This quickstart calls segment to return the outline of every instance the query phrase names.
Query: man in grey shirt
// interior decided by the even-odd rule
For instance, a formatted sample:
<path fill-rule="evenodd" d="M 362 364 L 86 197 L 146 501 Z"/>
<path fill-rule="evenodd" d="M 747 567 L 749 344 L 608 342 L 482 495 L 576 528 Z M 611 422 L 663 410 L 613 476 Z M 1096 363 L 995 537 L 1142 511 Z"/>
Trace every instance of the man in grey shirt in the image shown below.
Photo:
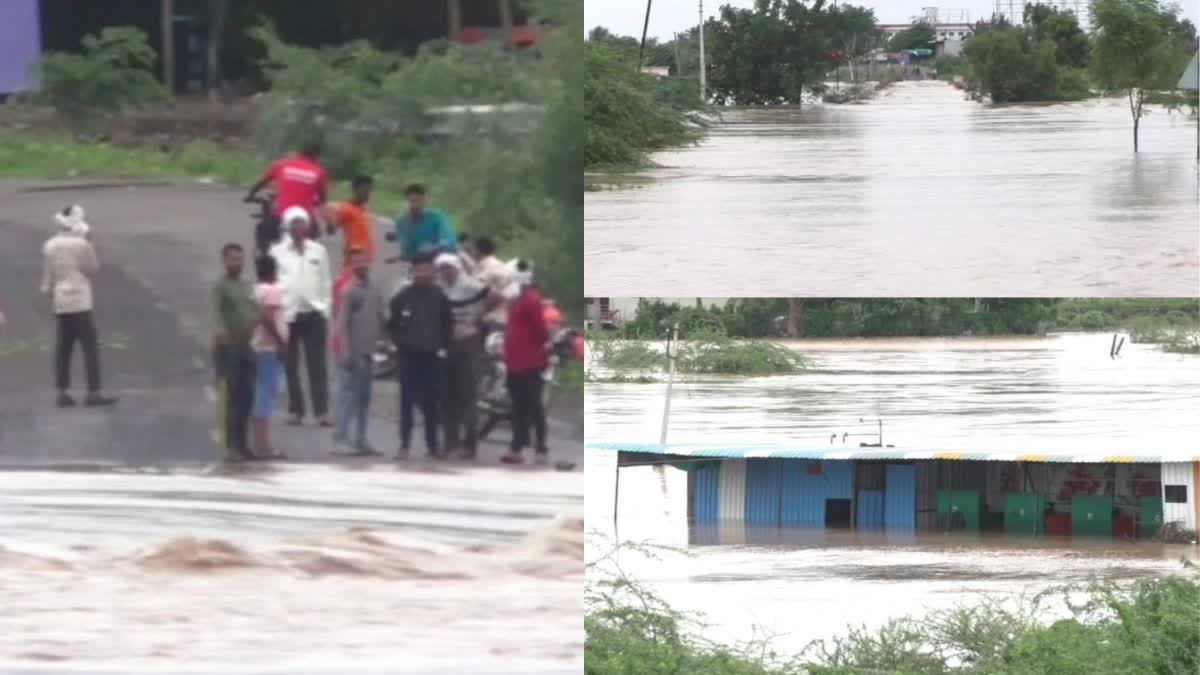
<path fill-rule="evenodd" d="M 367 431 L 372 382 L 372 358 L 383 322 L 383 301 L 380 293 L 369 281 L 369 260 L 364 252 L 359 251 L 351 254 L 347 262 L 353 269 L 354 277 L 342 296 L 336 316 L 336 358 L 338 366 L 338 391 L 334 440 L 339 445 L 352 445 L 353 450 L 350 454 L 361 456 L 376 456 L 380 454 L 368 442 Z M 356 422 L 356 432 L 352 443 L 349 435 L 351 419 Z"/>

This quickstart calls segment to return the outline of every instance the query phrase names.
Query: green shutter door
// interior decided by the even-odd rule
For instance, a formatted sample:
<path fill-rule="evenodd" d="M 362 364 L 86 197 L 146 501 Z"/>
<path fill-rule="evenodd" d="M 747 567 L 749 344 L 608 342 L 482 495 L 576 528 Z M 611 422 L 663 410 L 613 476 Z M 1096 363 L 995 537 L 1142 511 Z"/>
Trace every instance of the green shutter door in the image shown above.
<path fill-rule="evenodd" d="M 1113 498 L 1109 496 L 1072 496 L 1071 501 L 1071 530 L 1073 535 L 1096 536 L 1112 537 L 1112 524 Z"/>
<path fill-rule="evenodd" d="M 1163 524 L 1163 505 L 1162 498 L 1157 496 L 1142 496 L 1139 501 L 1139 509 L 1137 519 L 1137 535 L 1139 539 L 1148 539 L 1157 535 Z"/>
<path fill-rule="evenodd" d="M 963 530 L 975 532 L 979 530 L 980 498 L 978 491 L 942 491 L 938 493 L 937 510 L 942 529 L 946 528 L 946 518 L 952 518 L 956 522 L 961 521 Z"/>
<path fill-rule="evenodd" d="M 1041 524 L 1044 510 L 1044 498 L 1040 495 L 1025 493 L 1010 493 L 1005 496 L 1005 515 L 1004 526 L 1006 532 L 1016 534 L 1044 534 L 1044 528 Z"/>

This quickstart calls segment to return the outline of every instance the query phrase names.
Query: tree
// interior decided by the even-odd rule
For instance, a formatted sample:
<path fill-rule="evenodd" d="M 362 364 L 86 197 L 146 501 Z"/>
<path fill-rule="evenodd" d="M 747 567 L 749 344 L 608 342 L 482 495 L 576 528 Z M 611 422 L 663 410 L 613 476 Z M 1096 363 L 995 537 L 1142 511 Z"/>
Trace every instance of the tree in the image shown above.
<path fill-rule="evenodd" d="M 1110 91 L 1123 92 L 1128 99 L 1133 125 L 1134 153 L 1139 151 L 1139 127 L 1149 95 L 1158 90 L 1172 89 L 1191 55 L 1196 29 L 1190 22 L 1180 20 L 1178 5 L 1163 5 L 1157 0 L 1091 0 L 1091 11 L 1094 37 L 1093 69 L 1097 77 Z"/>
<path fill-rule="evenodd" d="M 1088 84 L 1081 69 L 1075 66 L 1078 55 L 1071 52 L 1077 48 L 1078 26 L 1073 14 L 1031 6 L 1026 13 L 1027 25 L 1018 27 L 998 22 L 984 25 L 965 45 L 964 52 L 968 65 L 966 77 L 969 90 L 976 99 L 990 98 L 995 103 L 1078 100 L 1089 96 Z"/>
<path fill-rule="evenodd" d="M 821 93 L 824 88 L 823 82 L 834 61 L 832 54 L 835 50 L 847 51 L 852 42 L 858 50 L 858 35 L 875 31 L 874 15 L 867 9 L 848 6 L 828 8 L 823 0 L 757 0 L 752 8 L 722 7 L 720 16 L 706 23 L 706 33 L 711 39 L 709 75 L 708 81 L 714 98 L 721 103 L 735 102 L 743 104 L 801 104 L 805 93 Z"/>
<path fill-rule="evenodd" d="M 788 338 L 798 338 L 803 334 L 802 313 L 804 298 L 788 298 L 787 303 L 788 309 L 785 332 Z"/>
<path fill-rule="evenodd" d="M 162 0 L 161 7 L 160 25 L 162 46 L 162 77 L 164 86 L 169 94 L 175 94 L 175 57 L 174 34 L 174 0 Z"/>
<path fill-rule="evenodd" d="M 1090 44 L 1086 35 L 1080 26 L 1078 19 L 1073 12 L 1039 4 L 1030 4 L 1025 6 L 1024 23 L 1035 40 L 1048 41 L 1055 44 L 1059 64 L 1067 67 L 1080 68 L 1086 67 L 1089 58 Z"/>
<path fill-rule="evenodd" d="M 911 28 L 895 34 L 888 43 L 888 47 L 892 52 L 910 49 L 932 49 L 936 38 L 936 32 L 933 26 L 923 20 L 913 24 Z"/>

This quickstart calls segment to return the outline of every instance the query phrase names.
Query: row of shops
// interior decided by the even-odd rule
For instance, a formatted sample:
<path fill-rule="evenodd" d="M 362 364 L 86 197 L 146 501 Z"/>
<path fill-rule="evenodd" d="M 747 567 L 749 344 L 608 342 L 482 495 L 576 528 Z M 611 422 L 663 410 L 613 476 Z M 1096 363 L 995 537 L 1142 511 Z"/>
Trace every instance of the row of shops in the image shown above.
<path fill-rule="evenodd" d="M 1144 540 L 1154 537 L 1167 524 L 1194 531 L 1200 518 L 1195 491 L 1200 482 L 1200 458 L 1184 455 L 1147 454 L 1122 456 L 1077 455 L 1063 456 L 1004 453 L 977 454 L 870 447 L 851 450 L 765 446 L 737 448 L 690 445 L 655 446 L 609 445 L 592 447 L 618 451 L 618 466 L 666 464 L 688 471 L 688 516 L 695 527 L 740 523 L 747 528 L 815 527 L 892 532 L 991 532 L 1027 536 L 1068 536 Z"/>

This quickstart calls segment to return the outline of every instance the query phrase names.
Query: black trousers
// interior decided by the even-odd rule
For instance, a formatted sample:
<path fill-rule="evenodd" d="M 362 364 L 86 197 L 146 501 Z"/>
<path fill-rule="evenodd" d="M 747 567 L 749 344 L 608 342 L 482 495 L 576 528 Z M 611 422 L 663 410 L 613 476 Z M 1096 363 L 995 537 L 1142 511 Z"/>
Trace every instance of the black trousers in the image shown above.
<path fill-rule="evenodd" d="M 478 362 L 482 347 L 477 336 L 457 343 L 449 350 L 446 368 L 445 422 L 445 442 L 447 451 L 461 448 L 473 453 L 476 449 L 478 428 L 477 415 L 477 404 L 479 384 L 479 371 Z"/>
<path fill-rule="evenodd" d="M 419 408 L 422 414 L 425 439 L 427 450 L 432 453 L 440 452 L 438 437 L 440 429 L 440 412 L 442 392 L 443 365 L 435 353 L 406 350 L 401 354 L 400 385 L 400 425 L 401 447 L 406 450 L 410 447 L 411 438 L 415 424 L 415 408 Z"/>
<path fill-rule="evenodd" d="M 268 255 L 272 246 L 279 241 L 281 234 L 281 225 L 277 217 L 271 215 L 270 219 L 262 220 L 255 226 L 255 243 L 258 256 L 264 256 Z"/>
<path fill-rule="evenodd" d="M 540 371 L 525 373 L 510 373 L 507 378 L 507 384 L 512 402 L 512 440 L 510 448 L 517 451 L 522 450 L 530 445 L 530 428 L 532 428 L 536 442 L 536 450 L 540 453 L 547 452 L 546 437 L 546 417 L 542 397 L 544 382 Z"/>
<path fill-rule="evenodd" d="M 303 351 L 310 388 L 312 406 L 315 417 L 325 417 L 328 412 L 327 331 L 327 321 L 318 311 L 298 313 L 289 326 L 288 346 L 286 364 L 286 376 L 290 413 L 302 417 L 306 414 L 303 388 L 299 373 L 301 356 Z"/>
<path fill-rule="evenodd" d="M 88 392 L 97 393 L 101 388 L 98 340 L 91 311 L 83 312 L 58 314 L 55 367 L 57 388 L 61 391 L 70 390 L 71 364 L 75 343 L 80 343 L 84 357 Z"/>
<path fill-rule="evenodd" d="M 223 347 L 218 353 L 218 360 L 225 389 L 225 444 L 227 449 L 236 452 L 248 451 L 248 424 L 253 403 L 255 380 L 255 361 L 253 352 L 248 345 L 232 345 Z"/>

